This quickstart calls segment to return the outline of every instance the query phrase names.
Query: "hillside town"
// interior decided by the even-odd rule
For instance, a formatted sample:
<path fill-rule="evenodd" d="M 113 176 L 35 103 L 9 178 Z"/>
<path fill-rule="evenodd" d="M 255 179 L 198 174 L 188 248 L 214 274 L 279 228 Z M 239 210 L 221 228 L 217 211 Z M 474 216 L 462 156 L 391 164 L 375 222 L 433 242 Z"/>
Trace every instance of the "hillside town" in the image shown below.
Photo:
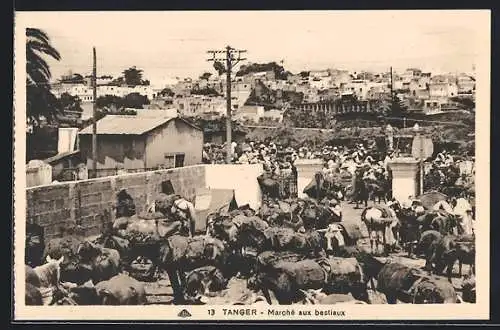
<path fill-rule="evenodd" d="M 476 304 L 476 238 L 479 226 L 476 217 L 476 130 L 476 72 L 473 64 L 468 72 L 431 72 L 414 67 L 376 71 L 321 68 L 290 72 L 284 60 L 253 63 L 252 52 L 228 47 L 212 52 L 205 69 L 194 77 L 173 77 L 154 81 L 141 65 L 120 68 L 120 74 L 97 71 L 95 46 L 91 72 L 69 71 L 58 78 L 38 74 L 51 69 L 40 60 L 47 56 L 59 61 L 62 55 L 50 45 L 50 37 L 39 28 L 27 28 L 26 218 L 25 240 L 26 305 L 243 305 L 259 308 L 275 305 L 429 304 Z M 44 43 L 44 51 L 34 52 L 40 43 Z"/>
<path fill-rule="evenodd" d="M 263 64 L 245 64 L 232 80 L 231 98 L 233 115 L 239 120 L 250 123 L 281 123 L 286 108 L 296 108 L 302 110 L 324 109 L 330 112 L 342 112 L 342 100 L 353 100 L 367 111 L 383 111 L 382 102 L 391 98 L 391 85 L 394 94 L 400 99 L 410 112 L 429 115 L 452 111 L 464 110 L 473 111 L 473 103 L 475 99 L 475 79 L 473 69 L 468 73 L 434 74 L 415 68 L 409 68 L 401 73 L 381 72 L 354 72 L 338 69 L 329 69 L 301 72 L 294 75 L 275 62 Z M 138 94 L 148 98 L 146 108 L 155 109 L 174 107 L 178 109 L 180 116 L 191 117 L 209 115 L 222 116 L 226 115 L 226 76 L 215 73 L 206 72 L 196 78 L 173 78 L 168 84 L 153 86 L 147 81 L 135 85 L 123 80 L 119 81 L 110 76 L 102 76 L 97 79 L 97 97 L 113 96 L 122 97 L 132 94 Z M 84 110 L 83 119 L 90 118 L 93 99 L 90 76 L 83 77 L 79 74 L 70 73 L 53 85 L 54 95 L 61 97 L 64 93 L 78 98 Z M 127 70 L 137 70 L 135 67 Z"/>

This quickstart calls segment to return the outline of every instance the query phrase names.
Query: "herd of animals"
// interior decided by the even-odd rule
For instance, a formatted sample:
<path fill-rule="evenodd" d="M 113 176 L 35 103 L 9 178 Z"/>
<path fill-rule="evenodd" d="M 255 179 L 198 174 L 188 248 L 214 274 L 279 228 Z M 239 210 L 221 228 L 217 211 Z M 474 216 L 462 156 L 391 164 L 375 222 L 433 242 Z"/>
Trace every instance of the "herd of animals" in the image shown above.
<path fill-rule="evenodd" d="M 58 237 L 45 242 L 42 228 L 35 224 L 27 224 L 26 265 L 26 305 L 147 305 L 145 282 L 155 281 L 162 273 L 167 273 L 173 292 L 173 304 L 206 304 L 210 297 L 224 290 L 232 278 L 246 279 L 247 287 L 251 293 L 233 301 L 235 305 L 267 304 L 335 304 L 414 303 L 421 304 L 444 303 L 475 303 L 475 235 L 456 235 L 456 216 L 443 210 L 426 209 L 421 205 L 417 213 L 414 206 L 403 206 L 396 202 L 385 205 L 374 204 L 366 207 L 359 220 L 332 222 L 331 200 L 316 193 L 314 198 L 291 198 L 283 200 L 265 197 L 259 210 L 253 210 L 247 204 L 234 208 L 224 207 L 209 215 L 206 220 L 206 231 L 193 236 L 171 229 L 173 220 L 169 205 L 164 202 L 171 199 L 161 193 L 155 201 L 154 213 L 136 214 L 133 199 L 123 190 L 120 196 L 129 196 L 127 211 L 117 214 L 115 220 L 104 225 L 100 236 L 90 241 L 76 230 L 66 230 Z M 422 257 L 427 262 L 423 268 L 410 267 L 393 259 L 389 253 L 398 248 L 406 250 L 408 257 Z M 454 265 L 459 262 L 459 276 L 462 277 L 462 264 L 468 264 L 470 271 L 464 277 L 462 287 L 454 287 L 451 280 Z M 374 299 L 373 292 L 384 299 Z"/>

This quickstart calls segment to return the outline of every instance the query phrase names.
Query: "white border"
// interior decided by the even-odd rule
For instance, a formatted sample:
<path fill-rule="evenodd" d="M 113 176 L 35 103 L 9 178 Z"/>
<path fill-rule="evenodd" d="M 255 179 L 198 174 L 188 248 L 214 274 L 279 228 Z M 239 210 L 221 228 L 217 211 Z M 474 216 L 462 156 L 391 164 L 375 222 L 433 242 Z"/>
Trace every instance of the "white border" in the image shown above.
<path fill-rule="evenodd" d="M 24 285 L 15 285 L 15 320 L 163 320 L 182 321 L 205 320 L 238 320 L 242 321 L 255 320 L 271 320 L 276 321 L 299 320 L 420 320 L 469 319 L 489 319 L 489 211 L 490 115 L 490 28 L 491 16 L 489 10 L 452 10 L 456 14 L 465 14 L 464 22 L 480 26 L 483 33 L 478 41 L 479 53 L 476 65 L 476 97 L 477 101 L 476 122 L 476 164 L 477 242 L 477 303 L 473 305 L 469 304 L 445 305 L 354 305 L 340 307 L 347 314 L 343 317 L 319 317 L 314 315 L 314 309 L 340 310 L 332 306 L 271 306 L 275 310 L 294 309 L 296 316 L 272 317 L 267 316 L 267 308 L 257 309 L 257 316 L 224 316 L 223 309 L 231 306 L 143 306 L 139 307 L 129 306 L 113 307 L 109 306 L 49 307 L 38 307 L 24 306 Z M 15 284 L 24 283 L 24 237 L 26 212 L 25 169 L 25 85 L 26 78 L 25 65 L 25 42 L 24 31 L 29 23 L 30 12 L 17 12 L 15 16 L 15 55 L 14 59 L 15 71 L 15 88 L 14 103 L 15 115 L 14 138 L 14 154 L 15 166 L 14 173 L 15 219 L 14 248 L 15 260 Z M 176 316 L 185 307 L 193 316 L 185 319 Z M 312 316 L 308 317 L 296 315 L 299 310 L 313 310 Z M 216 316 L 208 316 L 208 309 L 215 309 Z M 399 11 L 393 11 L 396 16 Z M 423 11 L 413 11 L 417 14 Z"/>

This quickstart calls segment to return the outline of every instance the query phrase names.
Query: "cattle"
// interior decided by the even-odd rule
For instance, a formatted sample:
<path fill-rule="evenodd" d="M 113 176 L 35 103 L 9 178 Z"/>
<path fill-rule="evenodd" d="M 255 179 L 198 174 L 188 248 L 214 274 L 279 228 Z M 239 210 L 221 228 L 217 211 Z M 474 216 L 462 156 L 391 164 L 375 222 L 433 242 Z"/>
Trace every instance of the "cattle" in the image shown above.
<path fill-rule="evenodd" d="M 227 280 L 219 269 L 213 266 L 205 266 L 193 270 L 186 275 L 186 286 L 185 290 L 187 297 L 191 297 L 193 298 L 199 295 L 209 296 L 216 292 L 220 291 L 226 288 L 228 280 Z"/>
<path fill-rule="evenodd" d="M 326 242 L 326 253 L 336 256 L 343 256 L 345 252 L 357 248 L 358 240 L 369 236 L 362 222 L 354 223 L 356 222 L 342 222 L 340 223 L 332 223 L 324 230 L 316 230 L 319 232 L 324 232 L 324 238 Z"/>
<path fill-rule="evenodd" d="M 213 219 L 211 226 L 212 235 L 227 242 L 231 249 L 236 250 L 246 247 L 251 247 L 256 249 L 258 253 L 268 250 L 283 251 L 289 250 L 307 254 L 314 256 L 324 256 L 322 236 L 317 232 L 312 230 L 305 230 L 298 232 L 291 228 L 285 227 L 270 226 L 258 217 L 247 217 L 242 215 L 238 215 L 232 219 L 227 218 L 219 218 Z"/>
<path fill-rule="evenodd" d="M 46 263 L 33 269 L 39 279 L 40 283 L 40 287 L 49 288 L 59 285 L 60 281 L 61 264 L 64 260 L 64 256 L 62 256 L 57 260 L 51 259 L 51 257 L 47 256 Z"/>
<path fill-rule="evenodd" d="M 299 290 L 316 289 L 322 288 L 328 293 L 342 293 L 346 294 L 350 292 L 355 298 L 362 300 L 367 300 L 368 298 L 365 279 L 360 266 L 354 258 L 349 259 L 339 258 L 322 258 L 318 260 L 307 259 L 294 262 L 281 261 L 265 269 L 261 269 L 256 275 L 248 284 L 250 289 L 261 290 L 266 298 L 268 303 L 271 303 L 270 291 L 274 294 L 279 304 L 290 304 L 295 303 L 304 297 Z"/>
<path fill-rule="evenodd" d="M 58 259 L 64 256 L 64 260 L 61 266 L 62 272 L 65 273 L 66 266 L 77 261 L 77 251 L 79 244 L 85 240 L 83 236 L 75 234 L 72 229 L 66 229 L 68 230 L 61 229 L 61 235 L 69 234 L 67 236 L 50 239 L 44 249 L 43 257 L 45 261 L 48 256 L 53 259 Z"/>
<path fill-rule="evenodd" d="M 366 179 L 365 183 L 366 189 L 368 193 L 368 200 L 375 202 L 381 203 L 382 202 L 386 203 L 388 199 L 391 188 L 390 187 L 390 182 L 384 177 L 378 176 L 374 179 Z"/>
<path fill-rule="evenodd" d="M 40 279 L 34 269 L 27 265 L 25 265 L 25 282 L 30 284 L 38 288 L 42 286 L 41 285 Z"/>
<path fill-rule="evenodd" d="M 211 265 L 221 269 L 224 273 L 229 271 L 227 263 L 229 252 L 222 241 L 212 237 L 198 236 L 191 238 L 179 235 L 173 235 L 161 243 L 159 253 L 158 264 L 161 269 L 166 271 L 170 280 L 174 294 L 174 304 L 182 303 L 185 299 L 183 291 L 186 283 L 185 273 L 196 268 Z"/>
<path fill-rule="evenodd" d="M 459 303 L 460 301 L 452 284 L 444 279 L 436 278 L 427 278 L 413 284 L 412 290 L 413 298 L 411 302 L 415 304 L 450 304 Z"/>
<path fill-rule="evenodd" d="M 120 257 L 119 252 L 113 249 L 105 248 L 96 245 L 89 241 L 85 241 L 80 244 L 77 251 L 79 258 L 80 268 L 85 268 L 89 270 L 90 275 L 89 279 L 84 279 L 85 282 L 90 279 L 94 282 L 97 283 L 111 278 L 116 275 L 121 271 L 120 266 Z"/>
<path fill-rule="evenodd" d="M 382 236 L 382 242 L 385 255 L 389 252 L 388 249 L 395 246 L 397 243 L 395 232 L 398 233 L 400 225 L 394 210 L 388 207 L 374 206 L 365 209 L 361 215 L 361 219 L 367 226 L 370 237 L 370 244 L 373 254 L 374 250 L 374 246 L 378 250 L 380 240 L 380 236 Z"/>
<path fill-rule="evenodd" d="M 311 230 L 303 232 L 295 232 L 293 229 L 284 227 L 270 227 L 263 229 L 255 227 L 253 224 L 242 224 L 237 235 L 238 241 L 245 246 L 249 246 L 255 248 L 259 253 L 267 250 L 282 251 L 292 251 L 305 254 L 314 257 L 324 256 L 323 243 L 323 239 L 318 232 Z"/>
<path fill-rule="evenodd" d="M 452 285 L 446 281 L 438 278 L 428 278 L 417 269 L 408 267 L 404 265 L 394 262 L 383 264 L 377 277 L 377 291 L 385 294 L 388 304 L 394 304 L 399 300 L 405 303 L 429 304 L 434 303 L 458 303 L 458 298 Z"/>
<path fill-rule="evenodd" d="M 25 305 L 43 305 L 43 299 L 42 295 L 40 291 L 41 283 L 39 278 L 37 274 L 34 269 L 27 265 L 25 265 Z"/>
<path fill-rule="evenodd" d="M 419 224 L 421 232 L 428 230 L 434 230 L 439 231 L 442 235 L 453 234 L 455 229 L 457 226 L 457 221 L 456 217 L 453 213 L 453 210 L 450 204 L 443 200 L 436 203 L 432 208 L 432 209 L 417 217 L 417 221 Z"/>
<path fill-rule="evenodd" d="M 351 294 L 327 294 L 321 291 L 324 289 L 319 289 L 315 290 L 300 290 L 304 295 L 304 299 L 301 303 L 308 305 L 308 304 L 321 305 L 329 305 L 336 304 L 334 305 L 351 304 L 368 304 L 365 302 L 360 300 L 356 300 Z"/>
<path fill-rule="evenodd" d="M 88 281 L 81 285 L 75 286 L 68 288 L 67 293 L 51 303 L 57 305 L 142 305 L 146 304 L 146 294 L 143 284 L 127 275 L 123 274 L 119 274 L 108 280 L 100 282 L 94 285 L 92 281 Z"/>
<path fill-rule="evenodd" d="M 125 274 L 119 274 L 108 280 L 97 283 L 95 286 L 97 293 L 101 300 L 102 305 L 142 305 L 146 304 L 146 294 L 144 286 L 142 283 Z"/>
<path fill-rule="evenodd" d="M 25 305 L 39 305 L 39 306 L 43 305 L 43 300 L 42 295 L 39 289 L 39 288 L 28 282 L 26 282 L 25 291 Z"/>
<path fill-rule="evenodd" d="M 415 252 L 415 246 L 417 245 L 420 238 L 420 232 L 419 225 L 417 219 L 418 214 L 411 208 L 403 208 L 396 204 L 396 214 L 400 224 L 399 233 L 399 239 L 402 246 L 408 253 L 408 257 L 412 257 Z"/>
<path fill-rule="evenodd" d="M 273 268 L 277 263 L 282 262 L 297 262 L 306 259 L 304 255 L 299 253 L 288 251 L 264 251 L 257 256 L 255 272 L 257 273 L 262 271 L 266 271 L 266 269 Z"/>
<path fill-rule="evenodd" d="M 462 265 L 465 264 L 469 265 L 469 275 L 475 274 L 475 241 L 468 241 L 462 238 L 459 238 L 456 243 L 457 243 L 457 257 L 459 264 L 459 276 L 462 277 Z"/>
<path fill-rule="evenodd" d="M 274 198 L 278 198 L 280 196 L 279 181 L 279 177 L 273 174 L 272 175 L 268 173 L 264 173 L 258 177 L 257 178 L 258 183 L 261 188 L 264 195 L 269 196 Z"/>
<path fill-rule="evenodd" d="M 415 253 L 417 256 L 424 255 L 426 262 L 424 269 L 431 271 L 433 267 L 431 258 L 434 252 L 435 245 L 441 240 L 442 236 L 438 231 L 432 230 L 427 231 L 423 232 L 420 238 L 416 248 Z"/>
<path fill-rule="evenodd" d="M 313 260 L 302 260 L 298 262 L 279 262 L 272 267 L 268 268 L 264 271 L 260 271 L 254 278 L 249 279 L 248 284 L 248 288 L 257 291 L 262 290 L 267 301 L 270 305 L 272 302 L 269 291 L 273 293 L 280 305 L 289 305 L 297 302 L 302 296 L 299 289 L 316 289 L 324 287 L 328 280 L 328 275 L 324 269 L 317 263 Z"/>
<path fill-rule="evenodd" d="M 255 293 L 256 292 L 248 292 L 250 293 L 246 293 L 235 302 L 234 301 L 233 305 L 243 305 L 262 306 L 266 306 L 270 305 L 267 301 L 266 297 L 263 296 Z"/>
<path fill-rule="evenodd" d="M 476 284 L 475 277 L 473 276 L 466 276 L 464 279 L 462 286 L 462 298 L 464 302 L 471 303 L 476 303 Z"/>
<path fill-rule="evenodd" d="M 150 282 L 155 280 L 155 276 L 157 275 L 157 265 L 151 260 L 145 257 L 138 257 L 130 263 L 127 268 L 127 271 L 130 276 L 140 281 L 146 282 Z"/>
<path fill-rule="evenodd" d="M 442 274 L 446 269 L 446 274 L 448 281 L 452 282 L 451 281 L 453 266 L 457 260 L 457 237 L 453 235 L 445 235 L 438 241 L 433 243 L 431 247 L 432 249 L 432 255 L 430 258 L 430 262 L 434 264 L 433 272 L 436 274 Z"/>
<path fill-rule="evenodd" d="M 102 300 L 99 296 L 95 287 L 92 281 L 88 281 L 82 284 L 68 287 L 66 292 L 61 294 L 57 297 L 54 298 L 51 304 L 54 305 L 102 305 Z"/>
<path fill-rule="evenodd" d="M 62 256 L 57 260 L 51 259 L 49 255 L 46 258 L 46 263 L 33 269 L 37 276 L 39 280 L 40 285 L 38 289 L 42 295 L 43 299 L 43 304 L 46 305 L 51 301 L 53 292 L 59 288 L 61 281 L 61 265 L 64 260 L 64 256 Z M 28 284 L 32 285 L 31 283 Z"/>
<path fill-rule="evenodd" d="M 130 249 L 130 240 L 114 235 L 111 231 L 107 231 L 101 235 L 94 240 L 93 243 L 99 246 L 116 250 L 120 255 L 122 261 L 126 260 L 128 256 Z"/>

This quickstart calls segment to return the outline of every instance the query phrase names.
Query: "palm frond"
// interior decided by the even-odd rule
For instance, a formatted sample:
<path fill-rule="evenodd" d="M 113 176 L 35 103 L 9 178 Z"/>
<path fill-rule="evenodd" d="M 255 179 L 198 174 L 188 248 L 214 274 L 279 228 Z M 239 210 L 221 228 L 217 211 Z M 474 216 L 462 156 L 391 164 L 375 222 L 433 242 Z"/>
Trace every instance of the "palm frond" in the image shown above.
<path fill-rule="evenodd" d="M 46 61 L 40 56 L 34 52 L 30 49 L 27 49 L 27 60 L 26 64 L 27 74 L 34 82 L 39 83 L 48 83 L 51 77 L 50 69 Z"/>
<path fill-rule="evenodd" d="M 48 55 L 55 59 L 59 61 L 61 57 L 58 51 L 48 43 L 42 42 L 38 40 L 27 40 L 27 46 L 26 44 L 27 49 L 31 49 L 38 52 Z"/>
<path fill-rule="evenodd" d="M 50 43 L 50 40 L 47 34 L 42 30 L 35 28 L 26 28 L 26 36 L 27 38 L 31 38 L 41 40 L 47 43 Z"/>

